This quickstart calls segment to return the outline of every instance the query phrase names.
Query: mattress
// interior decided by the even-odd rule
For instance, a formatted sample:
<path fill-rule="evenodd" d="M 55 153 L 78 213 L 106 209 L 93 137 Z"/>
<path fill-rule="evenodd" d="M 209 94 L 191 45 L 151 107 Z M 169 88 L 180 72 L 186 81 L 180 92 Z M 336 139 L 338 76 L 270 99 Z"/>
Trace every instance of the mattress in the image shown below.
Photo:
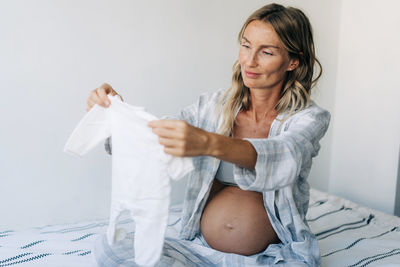
<path fill-rule="evenodd" d="M 309 210 L 307 214 L 307 219 L 312 231 L 317 237 L 320 249 L 322 266 L 350 266 L 354 267 L 367 266 L 400 266 L 400 218 L 358 205 L 348 200 L 311 188 Z M 49 225 L 41 227 L 34 227 L 24 230 L 15 231 L 6 229 L 0 229 L 0 267 L 7 266 L 49 266 L 53 267 L 72 266 L 93 266 L 92 252 L 94 240 L 101 234 L 105 233 L 108 225 L 108 219 L 103 220 L 86 221 L 70 224 Z M 167 236 L 177 237 L 180 227 L 180 219 L 181 205 L 177 205 L 170 208 L 169 225 L 167 229 Z M 134 223 L 126 216 L 121 216 L 119 223 L 127 228 L 133 227 Z"/>

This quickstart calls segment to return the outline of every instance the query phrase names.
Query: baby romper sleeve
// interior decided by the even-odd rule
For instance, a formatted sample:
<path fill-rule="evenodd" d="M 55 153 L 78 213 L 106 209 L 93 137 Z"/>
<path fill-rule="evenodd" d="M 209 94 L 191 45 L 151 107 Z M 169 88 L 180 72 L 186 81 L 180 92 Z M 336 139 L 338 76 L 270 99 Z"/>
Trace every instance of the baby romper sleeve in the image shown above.
<path fill-rule="evenodd" d="M 249 138 L 242 138 L 251 142 L 257 153 L 257 159 L 255 169 L 251 170 L 237 165 L 234 168 L 234 176 L 235 180 L 241 189 L 261 192 L 266 191 L 279 189 L 293 183 L 299 175 L 307 176 L 311 166 L 312 158 L 317 155 L 320 147 L 319 142 L 327 130 L 330 120 L 330 116 L 329 112 L 316 106 L 313 106 L 301 114 L 292 122 L 286 130 L 282 131 L 279 135 L 268 138 L 259 138 L 255 139 Z M 305 169 L 308 173 L 300 173 Z"/>
<path fill-rule="evenodd" d="M 172 115 L 166 115 L 160 118 L 163 119 L 169 119 L 174 120 L 172 119 L 179 120 L 183 120 L 190 124 L 195 126 L 197 120 L 196 120 L 198 112 L 199 101 L 196 102 L 182 109 L 178 114 Z M 104 147 L 107 153 L 111 155 L 112 153 L 112 137 L 110 137 L 105 140 Z"/>
<path fill-rule="evenodd" d="M 81 120 L 73 131 L 64 147 L 64 152 L 74 156 L 81 156 L 85 154 L 92 149 L 98 144 L 105 139 L 111 135 L 111 132 L 109 120 L 109 112 L 107 108 L 104 108 L 96 104 L 92 108 Z"/>

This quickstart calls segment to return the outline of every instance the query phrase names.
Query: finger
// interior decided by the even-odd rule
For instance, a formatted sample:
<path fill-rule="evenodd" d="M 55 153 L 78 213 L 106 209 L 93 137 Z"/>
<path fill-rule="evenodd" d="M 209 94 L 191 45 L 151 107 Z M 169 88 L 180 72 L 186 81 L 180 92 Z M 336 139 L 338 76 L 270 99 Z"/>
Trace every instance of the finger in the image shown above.
<path fill-rule="evenodd" d="M 97 91 L 97 93 L 103 104 L 103 106 L 108 107 L 110 105 L 110 101 L 107 96 L 106 92 L 107 91 L 102 88 L 99 88 L 95 91 Z"/>
<path fill-rule="evenodd" d="M 160 144 L 166 147 L 170 148 L 174 148 L 179 147 L 179 143 L 174 139 L 168 138 L 159 137 L 158 141 L 159 143 Z"/>
<path fill-rule="evenodd" d="M 92 90 L 87 100 L 87 102 L 91 101 L 92 102 L 95 104 L 100 104 L 101 101 L 100 100 L 96 91 L 98 89 L 93 89 L 95 90 Z"/>
<path fill-rule="evenodd" d="M 91 98 L 92 101 L 101 106 L 106 107 L 104 101 L 99 94 L 99 88 L 95 89 L 93 94 Z"/>
<path fill-rule="evenodd" d="M 106 83 L 103 83 L 99 88 L 103 89 L 107 95 L 110 94 L 113 96 L 118 95 L 120 97 L 121 101 L 124 101 L 121 95 L 120 95 L 111 87 L 112 86 Z"/>
<path fill-rule="evenodd" d="M 163 138 L 182 139 L 184 138 L 184 134 L 180 131 L 177 131 L 176 129 L 157 127 L 153 128 L 152 127 L 152 132 Z"/>
<path fill-rule="evenodd" d="M 88 111 L 93 107 L 95 103 L 92 101 L 90 100 L 92 99 L 87 99 L 87 102 L 86 100 L 87 104 L 86 111 Z"/>
<path fill-rule="evenodd" d="M 168 128 L 172 129 L 181 128 L 185 127 L 186 122 L 182 120 L 169 120 L 164 119 L 160 120 L 154 120 L 149 122 L 148 125 L 148 126 L 153 128 L 156 127 Z"/>
<path fill-rule="evenodd" d="M 165 147 L 164 146 L 164 151 L 166 154 L 170 154 L 170 155 L 178 157 L 182 157 L 184 156 L 181 150 L 175 148 Z"/>
<path fill-rule="evenodd" d="M 91 107 L 96 104 L 97 104 L 97 97 L 94 92 L 92 92 L 89 97 L 88 97 L 86 101 L 87 105 L 91 106 Z"/>
<path fill-rule="evenodd" d="M 106 83 L 103 83 L 99 88 L 104 90 L 106 93 L 107 94 L 108 94 L 113 91 L 114 91 L 112 87 L 110 87 L 112 86 Z"/>

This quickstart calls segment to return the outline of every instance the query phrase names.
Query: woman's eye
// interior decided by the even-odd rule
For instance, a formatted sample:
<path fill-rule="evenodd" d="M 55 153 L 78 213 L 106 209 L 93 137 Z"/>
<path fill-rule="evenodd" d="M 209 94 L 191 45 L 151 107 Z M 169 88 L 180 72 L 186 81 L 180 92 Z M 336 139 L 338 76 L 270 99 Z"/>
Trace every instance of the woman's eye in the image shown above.
<path fill-rule="evenodd" d="M 249 48 L 249 46 L 245 44 L 242 44 L 242 47 Z"/>

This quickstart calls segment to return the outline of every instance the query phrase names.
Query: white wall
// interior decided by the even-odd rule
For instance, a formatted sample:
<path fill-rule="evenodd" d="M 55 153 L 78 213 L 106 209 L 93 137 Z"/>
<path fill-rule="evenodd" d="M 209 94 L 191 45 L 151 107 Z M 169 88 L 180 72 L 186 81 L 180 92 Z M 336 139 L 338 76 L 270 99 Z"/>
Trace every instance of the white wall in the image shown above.
<path fill-rule="evenodd" d="M 397 178 L 396 193 L 395 202 L 394 213 L 396 216 L 400 216 L 400 149 L 399 151 L 398 167 L 397 170 Z"/>
<path fill-rule="evenodd" d="M 341 1 L 303 1 L 298 3 L 298 7 L 304 9 L 304 11 L 309 18 L 314 30 L 314 38 L 317 57 L 321 62 L 323 69 L 322 77 L 320 78 L 316 87 L 312 89 L 311 97 L 318 104 L 329 111 L 333 114 L 335 109 L 335 97 L 338 55 L 339 35 L 340 23 Z M 317 189 L 325 191 L 329 191 L 329 174 L 331 167 L 330 161 L 332 146 L 332 127 L 330 126 L 326 134 L 320 143 L 321 148 L 317 157 L 313 159 L 313 166 L 308 179 L 311 186 Z M 286 3 L 292 5 L 291 0 Z M 301 6 L 308 4 L 304 8 Z"/>
<path fill-rule="evenodd" d="M 400 18 L 397 13 L 400 8 L 400 2 L 394 0 L 378 1 L 352 0 L 354 1 L 343 1 L 341 20 L 338 72 L 336 89 L 335 112 L 333 118 L 333 135 L 330 182 L 330 191 L 336 194 L 367 206 L 393 214 L 397 174 L 400 136 L 400 82 L 399 78 L 400 72 L 399 62 L 400 58 L 399 44 L 400 40 L 399 30 L 400 26 Z"/>
<path fill-rule="evenodd" d="M 0 174 L 0 229 L 16 229 L 47 224 L 65 223 L 91 219 L 106 218 L 109 212 L 110 190 L 110 159 L 101 144 L 81 159 L 76 159 L 62 152 L 62 148 L 73 129 L 85 113 L 85 100 L 90 91 L 104 82 L 108 82 L 116 88 L 129 104 L 147 106 L 149 111 L 159 116 L 178 112 L 180 108 L 193 102 L 201 92 L 229 86 L 231 78 L 231 68 L 237 54 L 236 38 L 242 24 L 251 12 L 269 1 L 158 0 L 144 1 L 96 1 L 6 0 L 0 2 L 0 84 L 1 88 L 0 107 Z M 314 27 L 317 50 L 325 71 L 314 97 L 320 105 L 332 111 L 334 105 L 340 1 L 277 1 L 302 8 L 310 18 Z M 318 158 L 315 163 L 309 181 L 318 188 L 328 190 L 330 143 L 329 131 Z M 174 184 L 173 204 L 182 200 L 185 181 Z"/>

